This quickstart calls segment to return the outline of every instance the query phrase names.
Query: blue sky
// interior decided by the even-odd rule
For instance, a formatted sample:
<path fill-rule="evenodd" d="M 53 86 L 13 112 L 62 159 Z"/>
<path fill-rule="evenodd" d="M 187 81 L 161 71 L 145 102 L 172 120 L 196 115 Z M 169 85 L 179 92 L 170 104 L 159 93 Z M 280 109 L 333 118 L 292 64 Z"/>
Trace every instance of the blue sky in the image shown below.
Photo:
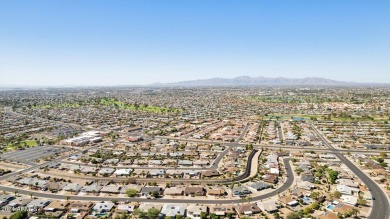
<path fill-rule="evenodd" d="M 143 84 L 218 77 L 254 76 L 277 77 L 323 77 L 339 80 L 363 82 L 390 82 L 390 1 L 386 0 L 370 1 L 366 0 L 275 0 L 259 1 L 215 0 L 157 0 L 153 1 L 143 0 L 132 1 L 128 0 L 102 1 L 94 0 L 30 1 L 6 0 L 0 2 L 0 85 L 122 85 Z"/>

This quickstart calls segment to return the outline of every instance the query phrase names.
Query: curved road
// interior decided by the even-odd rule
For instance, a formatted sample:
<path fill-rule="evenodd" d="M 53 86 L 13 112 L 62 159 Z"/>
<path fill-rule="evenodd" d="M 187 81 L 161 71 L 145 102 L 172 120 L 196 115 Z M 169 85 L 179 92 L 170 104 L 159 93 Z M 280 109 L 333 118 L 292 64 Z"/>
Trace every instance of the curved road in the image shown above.
<path fill-rule="evenodd" d="M 0 186 L 0 190 L 1 190 L 13 193 L 13 192 L 18 191 L 18 194 L 28 195 L 32 195 L 36 197 L 46 198 L 51 199 L 67 199 L 68 196 L 70 200 L 79 201 L 93 201 L 97 202 L 104 201 L 110 201 L 114 199 L 120 201 L 143 202 L 147 201 L 148 202 L 173 203 L 189 203 L 212 204 L 236 204 L 244 202 L 240 199 L 233 199 L 235 200 L 227 199 L 220 200 L 200 199 L 162 199 L 164 198 L 158 199 L 132 198 L 103 197 L 98 197 L 80 196 L 72 195 L 70 196 L 47 193 L 36 192 L 25 190 L 19 190 L 16 188 L 12 188 Z M 252 197 L 251 201 L 257 201 L 269 198 L 277 195 L 287 190 L 293 183 L 294 179 L 294 175 L 289 162 L 289 158 L 285 158 L 283 161 L 288 175 L 286 182 L 280 187 L 271 191 L 271 192 L 257 196 Z"/>
<path fill-rule="evenodd" d="M 311 124 L 312 128 L 329 148 L 329 152 L 335 154 L 356 176 L 360 178 L 371 191 L 372 195 L 375 199 L 369 218 L 374 219 L 379 219 L 390 218 L 390 205 L 386 195 L 374 181 L 366 175 L 357 167 L 347 159 L 340 153 L 342 150 L 335 149 L 319 131 Z M 288 189 L 292 184 L 294 179 L 290 164 L 289 165 L 288 159 L 283 159 L 284 163 L 287 168 L 287 173 L 289 176 L 284 184 L 280 188 L 276 189 L 269 193 L 254 197 L 251 199 L 254 201 L 265 199 L 276 195 Z M 218 204 L 222 204 L 241 203 L 241 200 L 200 200 L 166 199 L 149 199 L 148 202 L 152 202 L 191 203 Z M 100 197 L 70 196 L 71 200 L 100 201 L 108 201 L 116 198 L 119 201 L 145 201 L 145 199 L 139 198 L 122 198 Z M 41 193 L 22 190 L 18 193 L 27 195 L 32 194 L 37 197 L 56 199 L 66 199 L 67 196 L 47 193 Z M 10 192 L 13 192 L 18 189 L 0 186 L 0 189 Z M 225 145 L 232 146 L 240 145 L 236 142 Z M 349 150 L 352 152 L 368 152 L 363 150 Z M 12 112 L 9 108 L 6 112 Z M 182 140 L 191 141 L 187 139 Z M 217 143 L 216 141 L 211 143 Z M 23 170 L 27 171 L 28 169 Z"/>
<path fill-rule="evenodd" d="M 357 167 L 350 161 L 341 154 L 339 150 L 335 149 L 327 140 L 317 129 L 313 124 L 310 124 L 315 132 L 329 148 L 331 152 L 337 156 L 357 177 L 361 179 L 364 184 L 370 189 L 372 195 L 375 199 L 373 202 L 372 210 L 368 218 L 373 219 L 381 219 L 390 218 L 390 205 L 385 193 L 381 189 L 372 179 L 365 174 Z"/>
<path fill-rule="evenodd" d="M 163 139 L 169 139 L 173 140 L 190 142 L 197 143 L 214 144 L 218 143 L 223 145 L 237 147 L 241 146 L 242 147 L 246 145 L 244 144 L 232 142 L 214 141 L 207 140 L 193 139 L 185 139 L 178 137 L 160 136 L 156 136 L 156 138 Z M 306 150 L 321 151 L 328 152 L 329 148 L 307 147 L 288 146 L 284 145 L 269 145 L 253 144 L 254 147 L 265 148 L 276 149 L 274 148 L 281 149 L 285 149 Z M 344 152 L 363 153 L 378 154 L 382 152 L 385 152 L 390 153 L 390 150 L 380 150 L 374 151 L 376 150 L 358 149 L 334 149 L 337 151 Z"/>

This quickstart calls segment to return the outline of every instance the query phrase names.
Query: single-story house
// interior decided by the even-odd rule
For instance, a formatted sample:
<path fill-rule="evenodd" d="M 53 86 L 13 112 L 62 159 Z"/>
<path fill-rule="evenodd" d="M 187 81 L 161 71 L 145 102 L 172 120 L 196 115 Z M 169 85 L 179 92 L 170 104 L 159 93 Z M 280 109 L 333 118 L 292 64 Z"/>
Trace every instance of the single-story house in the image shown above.
<path fill-rule="evenodd" d="M 120 193 L 121 186 L 120 188 L 120 186 L 112 185 L 106 185 L 108 186 L 103 186 L 100 191 L 102 193 L 118 194 Z"/>
<path fill-rule="evenodd" d="M 186 215 L 186 204 L 172 204 L 166 203 L 168 204 L 164 204 L 161 210 L 160 214 L 164 216 L 165 217 L 172 217 L 172 218 L 177 216 L 178 215 L 182 215 L 184 218 Z"/>
<path fill-rule="evenodd" d="M 141 190 L 141 194 L 142 196 L 146 196 L 152 193 L 157 191 L 157 192 L 161 193 L 162 189 L 161 187 L 155 186 L 145 186 L 147 187 L 143 187 Z"/>
<path fill-rule="evenodd" d="M 102 203 L 98 203 L 93 206 L 92 210 L 95 212 L 101 213 L 110 212 L 112 210 L 115 205 L 114 203 L 110 202 L 100 202 Z"/>
<path fill-rule="evenodd" d="M 270 187 L 269 184 L 262 182 L 254 182 L 250 184 L 249 183 L 249 187 L 250 187 L 258 191 L 269 188 Z"/>
<path fill-rule="evenodd" d="M 205 191 L 204 187 L 186 187 L 184 191 L 184 194 L 188 196 L 189 195 L 201 196 L 205 195 L 206 191 Z"/>
<path fill-rule="evenodd" d="M 201 216 L 202 212 L 206 214 L 207 214 L 208 210 L 206 206 L 204 206 L 197 204 L 189 204 L 187 208 L 187 217 L 194 219 L 201 219 Z"/>
<path fill-rule="evenodd" d="M 271 213 L 271 214 L 278 211 L 279 206 L 276 202 L 271 200 L 272 201 L 257 202 L 258 207 L 263 211 L 268 212 L 266 213 Z"/>
<path fill-rule="evenodd" d="M 117 176 L 129 176 L 133 170 L 134 169 L 128 168 L 126 169 L 119 169 L 115 170 L 114 175 Z"/>
<path fill-rule="evenodd" d="M 261 212 L 261 210 L 256 204 L 252 203 L 245 203 L 247 204 L 242 204 L 235 207 L 237 214 L 242 215 L 250 215 L 257 214 Z"/>

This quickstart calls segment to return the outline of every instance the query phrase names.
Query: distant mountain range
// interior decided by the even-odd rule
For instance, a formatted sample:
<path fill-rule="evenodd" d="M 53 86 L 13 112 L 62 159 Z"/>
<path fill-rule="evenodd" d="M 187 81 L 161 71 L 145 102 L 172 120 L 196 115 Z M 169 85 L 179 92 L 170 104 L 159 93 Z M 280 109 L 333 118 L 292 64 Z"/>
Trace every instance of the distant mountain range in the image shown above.
<path fill-rule="evenodd" d="M 259 77 L 239 76 L 241 77 L 229 78 L 216 78 L 182 81 L 170 83 L 156 83 L 144 85 L 125 85 L 127 84 L 119 85 L 66 85 L 48 86 L 40 85 L 42 86 L 26 85 L 0 85 L 0 90 L 17 89 L 35 89 L 58 88 L 82 88 L 105 87 L 240 87 L 273 86 L 277 87 L 278 86 L 341 86 L 378 87 L 390 87 L 390 83 L 369 83 L 371 82 L 364 83 L 340 81 L 317 77 L 295 78 L 275 77 L 277 78 L 265 77 Z"/>
<path fill-rule="evenodd" d="M 197 87 L 222 86 L 360 86 L 379 85 L 381 84 L 369 83 L 361 83 L 340 81 L 332 80 L 324 78 L 315 77 L 297 78 L 289 78 L 279 77 L 275 78 L 261 77 L 257 77 L 239 76 L 241 77 L 229 78 L 216 78 L 195 80 L 175 82 L 173 83 L 155 83 L 150 86 L 161 86 L 163 87 L 168 86 Z M 380 85 L 385 85 L 384 83 Z"/>

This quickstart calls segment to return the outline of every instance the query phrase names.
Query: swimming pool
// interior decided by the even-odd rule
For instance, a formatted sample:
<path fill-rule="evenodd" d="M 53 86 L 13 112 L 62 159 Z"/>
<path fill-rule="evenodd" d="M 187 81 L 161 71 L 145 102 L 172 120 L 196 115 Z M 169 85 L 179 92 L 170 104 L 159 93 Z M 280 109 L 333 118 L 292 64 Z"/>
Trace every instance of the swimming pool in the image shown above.
<path fill-rule="evenodd" d="M 110 215 L 106 213 L 92 213 L 91 217 L 92 216 L 94 216 L 100 218 L 104 218 Z"/>
<path fill-rule="evenodd" d="M 335 207 L 335 205 L 331 205 L 331 204 L 326 207 L 326 208 L 330 210 L 333 210 Z"/>

